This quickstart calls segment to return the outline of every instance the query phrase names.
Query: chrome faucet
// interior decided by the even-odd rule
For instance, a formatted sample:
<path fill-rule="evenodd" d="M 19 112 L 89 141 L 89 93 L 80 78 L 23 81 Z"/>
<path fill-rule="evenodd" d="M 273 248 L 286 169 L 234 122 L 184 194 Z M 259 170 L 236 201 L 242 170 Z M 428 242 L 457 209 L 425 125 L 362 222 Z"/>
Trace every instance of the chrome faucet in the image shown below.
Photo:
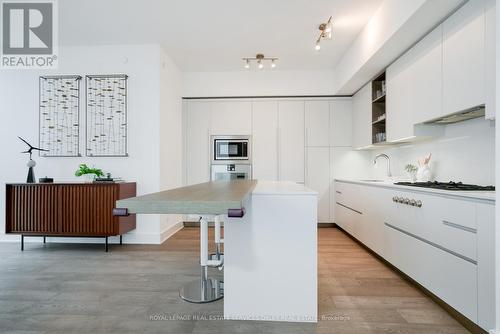
<path fill-rule="evenodd" d="M 387 175 L 388 177 L 392 177 L 390 165 L 390 159 L 388 155 L 381 153 L 383 154 L 379 154 L 374 158 L 373 163 L 375 166 L 378 158 L 383 157 L 387 159 Z"/>

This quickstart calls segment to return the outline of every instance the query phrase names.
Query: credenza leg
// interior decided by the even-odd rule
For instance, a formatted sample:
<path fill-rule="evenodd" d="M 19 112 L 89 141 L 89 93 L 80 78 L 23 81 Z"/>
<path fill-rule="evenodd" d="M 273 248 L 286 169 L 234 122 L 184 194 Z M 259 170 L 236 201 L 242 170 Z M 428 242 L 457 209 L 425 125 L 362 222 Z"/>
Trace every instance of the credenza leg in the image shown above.
<path fill-rule="evenodd" d="M 122 235 L 120 235 L 119 239 L 120 237 L 120 245 L 122 245 Z"/>
<path fill-rule="evenodd" d="M 108 252 L 108 238 L 106 235 L 105 240 L 105 252 Z"/>
<path fill-rule="evenodd" d="M 21 234 L 21 251 L 24 251 L 24 235 Z"/>

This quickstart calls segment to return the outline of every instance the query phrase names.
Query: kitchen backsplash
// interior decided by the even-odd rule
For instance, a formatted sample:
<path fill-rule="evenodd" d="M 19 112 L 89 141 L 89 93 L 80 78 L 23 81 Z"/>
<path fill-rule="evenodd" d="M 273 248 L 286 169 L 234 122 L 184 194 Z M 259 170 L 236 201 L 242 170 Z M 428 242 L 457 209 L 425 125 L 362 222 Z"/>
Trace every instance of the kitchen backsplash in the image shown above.
<path fill-rule="evenodd" d="M 454 124 L 446 125 L 442 136 L 420 142 L 372 151 L 372 159 L 376 154 L 384 153 L 390 156 L 393 175 L 398 176 L 406 176 L 404 168 L 408 162 L 418 166 L 418 159 L 428 153 L 432 153 L 431 167 L 434 179 L 442 182 L 455 181 L 485 185 L 492 185 L 495 181 L 495 123 L 481 118 Z M 386 162 L 381 159 L 377 166 L 370 166 L 372 171 L 367 171 L 367 176 L 378 178 L 386 176 Z"/>

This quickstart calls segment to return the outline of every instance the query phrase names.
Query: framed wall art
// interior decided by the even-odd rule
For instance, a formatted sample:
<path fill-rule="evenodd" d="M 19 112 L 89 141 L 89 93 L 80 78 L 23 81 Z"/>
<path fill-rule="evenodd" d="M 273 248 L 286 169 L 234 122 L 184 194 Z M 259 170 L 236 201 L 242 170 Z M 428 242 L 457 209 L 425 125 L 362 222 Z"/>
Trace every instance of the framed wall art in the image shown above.
<path fill-rule="evenodd" d="M 93 157 L 128 157 L 127 146 L 127 75 L 88 75 L 86 78 L 86 155 Z"/>
<path fill-rule="evenodd" d="M 79 145 L 79 136 L 80 124 L 79 120 L 80 98 L 80 88 L 81 76 L 43 76 L 39 78 L 39 147 L 48 151 L 39 151 L 40 156 L 49 157 L 73 157 L 80 156 Z"/>

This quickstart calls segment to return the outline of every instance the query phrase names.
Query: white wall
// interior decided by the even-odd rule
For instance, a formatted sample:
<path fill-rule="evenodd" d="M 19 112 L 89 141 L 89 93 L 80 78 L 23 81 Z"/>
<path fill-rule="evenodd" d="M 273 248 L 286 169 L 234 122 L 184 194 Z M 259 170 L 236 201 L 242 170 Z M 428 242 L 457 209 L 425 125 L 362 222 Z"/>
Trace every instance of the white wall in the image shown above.
<path fill-rule="evenodd" d="M 496 191 L 496 220 L 495 229 L 496 239 L 495 237 L 496 244 L 496 248 L 495 252 L 496 256 L 496 334 L 500 334 L 500 254 L 500 204 L 500 192 Z M 496 186 L 498 190 L 500 186 L 500 127 L 496 127 Z M 495 82 L 496 90 L 496 119 L 500 119 L 500 67 L 497 63 L 496 70 L 496 78 Z M 496 0 L 496 56 L 500 55 L 500 25 L 499 21 L 500 15 L 500 0 Z"/>
<path fill-rule="evenodd" d="M 171 189 L 183 186 L 183 147 L 182 108 L 182 74 L 180 70 L 168 55 L 161 48 L 160 61 L 160 158 L 160 186 L 161 190 Z M 182 215 L 161 215 L 160 220 L 161 243 L 182 227 Z"/>
<path fill-rule="evenodd" d="M 226 72 L 185 72 L 183 78 L 183 97 L 219 97 L 242 96 L 282 96 L 305 95 L 333 95 L 333 72 L 325 70 L 323 71 L 282 71 L 278 69 L 252 70 L 245 70 Z"/>
<path fill-rule="evenodd" d="M 112 74 L 123 73 L 128 75 L 128 158 L 88 158 L 84 156 L 77 158 L 46 158 L 34 156 L 38 164 L 35 170 L 36 178 L 44 176 L 54 177 L 56 181 L 78 181 L 73 175 L 80 162 L 101 168 L 105 171 L 137 183 L 137 194 L 156 192 L 160 189 L 160 175 L 164 175 L 171 166 L 160 163 L 160 150 L 168 151 L 167 146 L 160 145 L 161 135 L 175 120 L 166 119 L 167 125 L 160 123 L 160 96 L 167 93 L 161 100 L 162 114 L 178 107 L 172 100 L 180 94 L 167 92 L 177 83 L 167 80 L 160 93 L 160 48 L 157 44 L 128 46 L 66 47 L 60 49 L 59 69 L 50 71 L 0 71 L 0 108 L 3 118 L 0 124 L 0 141 L 4 158 L 0 163 L 0 212 L 5 212 L 5 182 L 25 182 L 27 171 L 26 164 L 28 157 L 19 153 L 26 147 L 16 137 L 22 136 L 32 143 L 38 144 L 38 79 L 39 75 L 74 74 L 83 75 L 90 74 Z M 124 236 L 124 242 L 133 243 L 159 243 L 161 238 L 160 216 L 154 215 L 142 215 L 137 217 L 137 229 Z M 84 155 L 85 139 L 85 86 L 83 81 L 81 85 L 80 136 L 80 151 Z M 10 239 L 4 235 L 5 216 L 0 214 L 0 223 L 1 239 Z M 175 176 L 161 184 L 166 186 L 175 183 Z M 169 145 L 169 140 L 164 140 L 165 145 Z M 174 66 L 169 66 L 174 72 Z"/>
<path fill-rule="evenodd" d="M 495 123 L 481 118 L 444 126 L 444 134 L 431 140 L 373 151 L 372 158 L 379 153 L 385 153 L 390 156 L 393 175 L 407 177 L 404 168 L 406 164 L 411 163 L 417 165 L 418 158 L 432 152 L 431 168 L 436 179 L 443 182 L 454 181 L 485 185 L 495 185 Z M 382 178 L 386 176 L 386 161 L 380 160 L 376 167 L 370 166 L 371 177 Z"/>

